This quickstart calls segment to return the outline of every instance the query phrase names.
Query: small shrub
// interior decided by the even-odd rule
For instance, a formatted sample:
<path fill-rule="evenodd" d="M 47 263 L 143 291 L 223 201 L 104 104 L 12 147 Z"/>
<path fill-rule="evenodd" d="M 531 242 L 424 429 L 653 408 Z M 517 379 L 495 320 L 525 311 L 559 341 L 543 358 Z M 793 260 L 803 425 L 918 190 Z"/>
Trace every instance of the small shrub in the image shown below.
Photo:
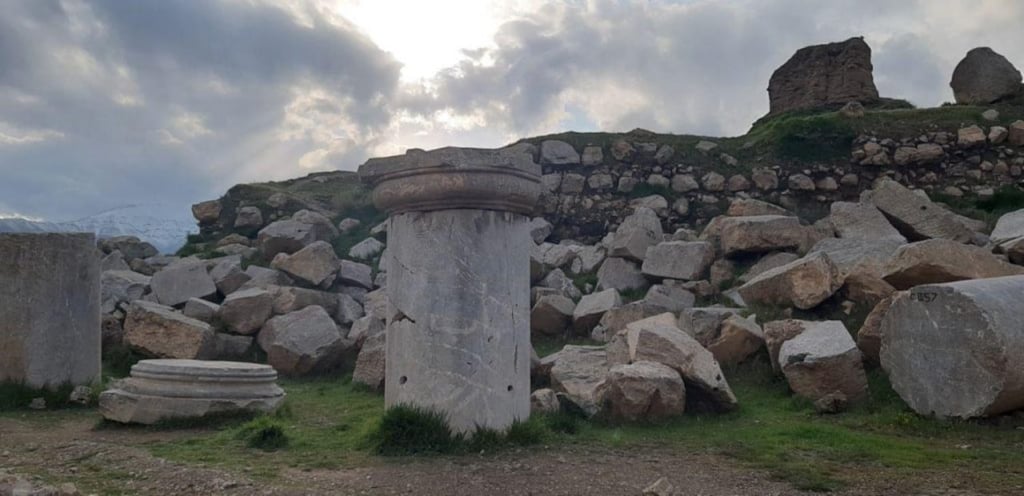
<path fill-rule="evenodd" d="M 514 423 L 505 435 L 506 442 L 513 445 L 524 446 L 538 444 L 543 441 L 547 433 L 546 426 L 540 416 L 531 416 L 527 421 Z"/>
<path fill-rule="evenodd" d="M 283 426 L 278 419 L 268 416 L 263 416 L 250 421 L 239 428 L 236 438 L 245 442 L 248 447 L 268 451 L 275 451 L 287 447 L 289 439 Z"/>
<path fill-rule="evenodd" d="M 578 433 L 581 426 L 582 420 L 579 416 L 563 412 L 550 414 L 543 417 L 543 422 L 547 429 L 557 433 L 573 435 Z"/>
<path fill-rule="evenodd" d="M 388 456 L 427 453 L 444 453 L 452 451 L 457 442 L 443 414 L 414 406 L 398 405 L 387 410 L 375 430 L 371 432 L 370 437 L 376 453 Z"/>
<path fill-rule="evenodd" d="M 0 382 L 0 411 L 27 409 L 32 400 L 40 397 L 44 399 L 47 409 L 64 408 L 76 406 L 68 400 L 74 387 L 68 384 L 61 385 L 55 388 L 34 388 L 18 382 Z"/>

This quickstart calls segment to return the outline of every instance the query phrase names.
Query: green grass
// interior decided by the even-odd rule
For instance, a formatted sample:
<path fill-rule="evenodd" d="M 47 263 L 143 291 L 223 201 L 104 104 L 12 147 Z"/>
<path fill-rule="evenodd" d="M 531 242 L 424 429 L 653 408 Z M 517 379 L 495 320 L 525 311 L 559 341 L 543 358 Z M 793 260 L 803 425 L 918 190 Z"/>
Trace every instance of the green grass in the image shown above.
<path fill-rule="evenodd" d="M 1015 185 L 1004 185 L 995 191 L 994 195 L 989 198 L 981 198 L 972 194 L 961 197 L 953 197 L 940 192 L 933 193 L 929 195 L 933 201 L 941 202 L 955 212 L 968 217 L 984 221 L 991 230 L 999 218 L 1007 213 L 1024 208 L 1024 191 Z"/>
<path fill-rule="evenodd" d="M 43 398 L 47 409 L 73 408 L 79 406 L 69 401 L 69 397 L 74 387 L 66 384 L 51 388 L 34 388 L 18 382 L 0 382 L 0 412 L 7 411 L 24 411 L 29 409 L 29 405 L 34 398 Z"/>
<path fill-rule="evenodd" d="M 398 405 L 387 410 L 375 429 L 368 435 L 373 452 L 386 456 L 397 456 L 421 454 L 462 454 L 492 451 L 511 446 L 526 446 L 539 443 L 547 434 L 546 427 L 540 417 L 532 418 L 524 422 L 515 422 L 506 433 L 480 427 L 470 434 L 454 433 L 449 427 L 445 416 L 440 413 L 412 406 Z"/>

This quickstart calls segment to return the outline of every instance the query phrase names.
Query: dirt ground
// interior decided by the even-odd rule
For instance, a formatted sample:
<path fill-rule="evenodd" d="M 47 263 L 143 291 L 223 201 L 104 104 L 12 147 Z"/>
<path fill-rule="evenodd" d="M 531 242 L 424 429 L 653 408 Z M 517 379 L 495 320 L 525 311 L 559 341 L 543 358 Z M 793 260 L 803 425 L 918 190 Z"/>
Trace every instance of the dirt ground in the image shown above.
<path fill-rule="evenodd" d="M 85 417 L 44 424 L 11 418 L 0 418 L 0 473 L 35 476 L 50 484 L 74 482 L 83 494 L 206 495 L 304 495 L 308 494 L 355 495 L 599 495 L 639 495 L 646 486 L 665 476 L 680 495 L 722 496 L 731 495 L 808 495 L 772 478 L 766 473 L 744 467 L 736 462 L 717 455 L 637 448 L 619 449 L 578 446 L 554 447 L 504 452 L 495 455 L 423 458 L 377 459 L 362 468 L 332 470 L 285 470 L 274 479 L 255 478 L 246 474 L 243 466 L 236 472 L 172 462 L 151 456 L 145 444 L 204 435 L 196 431 L 94 430 L 95 420 Z M 942 496 L 963 496 L 975 494 L 969 490 L 929 490 L 915 481 L 883 481 L 866 474 L 862 481 L 838 494 L 865 495 L 912 494 Z M 945 486 L 941 480 L 931 479 L 932 486 Z"/>

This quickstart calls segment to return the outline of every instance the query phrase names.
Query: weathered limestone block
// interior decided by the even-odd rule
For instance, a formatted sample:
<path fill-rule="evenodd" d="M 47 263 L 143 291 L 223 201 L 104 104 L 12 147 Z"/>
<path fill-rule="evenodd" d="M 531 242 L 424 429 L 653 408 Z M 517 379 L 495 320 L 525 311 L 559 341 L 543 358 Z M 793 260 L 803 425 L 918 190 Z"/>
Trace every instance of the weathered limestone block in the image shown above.
<path fill-rule="evenodd" d="M 570 345 L 565 345 L 563 349 L 543 359 L 542 366 L 549 369 L 551 386 L 555 391 L 564 394 L 570 403 L 588 416 L 596 415 L 602 409 L 604 389 L 603 385 L 610 367 L 607 358 L 607 353 L 603 347 Z"/>
<path fill-rule="evenodd" d="M 388 212 L 387 294 L 395 313 L 387 319 L 385 405 L 410 404 L 444 413 L 454 431 L 467 432 L 481 427 L 502 430 L 529 416 L 530 372 L 530 253 L 533 243 L 529 229 L 529 216 L 541 192 L 539 165 L 533 161 L 534 146 L 522 144 L 495 150 L 447 148 L 430 151 L 412 150 L 401 156 L 369 160 L 359 171 L 363 180 L 373 184 L 375 206 Z"/>
<path fill-rule="evenodd" d="M 363 288 L 368 290 L 373 289 L 372 268 L 368 265 L 347 260 L 341 260 L 338 262 L 337 281 L 343 284 Z"/>
<path fill-rule="evenodd" d="M 772 252 L 762 257 L 753 265 L 744 272 L 737 280 L 741 283 L 747 282 L 757 275 L 767 271 L 787 264 L 797 260 L 801 257 L 795 253 L 785 252 Z"/>
<path fill-rule="evenodd" d="M 861 201 L 870 203 L 877 207 L 902 234 L 912 241 L 934 238 L 948 239 L 963 243 L 970 242 L 974 237 L 974 233 L 955 217 L 953 213 L 932 202 L 927 198 L 918 195 L 891 179 L 881 179 L 872 190 L 862 192 Z"/>
<path fill-rule="evenodd" d="M 369 237 L 358 243 L 351 248 L 348 253 L 348 256 L 354 259 L 361 260 L 368 260 L 372 259 L 381 253 L 386 247 L 383 243 L 373 237 Z"/>
<path fill-rule="evenodd" d="M 104 314 L 113 313 L 121 303 L 128 303 L 141 298 L 150 288 L 151 277 L 131 271 L 116 270 L 103 272 L 100 278 L 101 282 L 101 309 Z"/>
<path fill-rule="evenodd" d="M 634 363 L 640 361 L 651 361 L 667 365 L 680 373 L 686 385 L 688 408 L 700 411 L 729 411 L 736 407 L 737 401 L 713 355 L 690 336 L 675 326 L 675 317 L 671 314 L 663 314 L 629 324 L 625 331 L 618 333 L 609 347 L 609 361 L 614 365 L 621 363 Z"/>
<path fill-rule="evenodd" d="M 843 403 L 852 403 L 867 398 L 867 379 L 863 367 L 861 353 L 857 348 L 850 334 L 840 321 L 839 325 L 815 326 L 784 342 L 779 351 L 778 361 L 792 390 L 798 395 L 816 402 L 829 395 L 840 398 Z"/>
<path fill-rule="evenodd" d="M 781 372 L 779 356 L 781 348 L 785 342 L 809 330 L 823 328 L 827 329 L 823 331 L 832 334 L 837 333 L 840 329 L 845 330 L 845 326 L 839 321 L 810 321 L 791 319 L 768 322 L 764 324 L 763 328 L 766 346 L 769 352 L 770 362 L 775 372 Z"/>
<path fill-rule="evenodd" d="M 582 161 L 579 154 L 570 144 L 563 141 L 555 140 L 546 140 L 541 143 L 540 150 L 540 156 L 541 164 L 546 165 L 565 165 L 578 164 Z"/>
<path fill-rule="evenodd" d="M 739 293 L 745 302 L 792 306 L 802 309 L 810 309 L 832 296 L 842 285 L 842 278 L 838 269 L 825 253 L 817 252 L 786 265 L 762 273 L 739 288 Z"/>
<path fill-rule="evenodd" d="M 560 404 L 557 394 L 554 390 L 547 388 L 541 388 L 531 393 L 530 400 L 530 406 L 531 414 L 551 414 L 559 412 L 560 408 Z"/>
<path fill-rule="evenodd" d="M 681 311 L 677 324 L 679 328 L 695 339 L 703 346 L 707 347 L 718 337 L 722 322 L 731 316 L 739 314 L 740 310 L 726 307 L 697 307 Z"/>
<path fill-rule="evenodd" d="M 173 264 L 153 275 L 150 281 L 151 288 L 158 302 L 172 307 L 182 305 L 187 302 L 189 298 L 208 298 L 214 296 L 217 292 L 217 288 L 207 270 L 205 263 L 197 262 L 182 261 Z"/>
<path fill-rule="evenodd" d="M 692 308 L 696 301 L 696 297 L 693 292 L 683 288 L 680 284 L 670 281 L 666 281 L 662 284 L 657 284 L 650 287 L 642 301 L 649 306 L 661 308 L 663 312 L 670 312 L 677 313 L 687 309 Z"/>
<path fill-rule="evenodd" d="M 213 331 L 209 324 L 186 316 L 169 307 L 156 303 L 139 300 L 132 303 L 128 310 L 124 326 L 124 343 L 136 350 L 148 356 L 159 358 L 204 359 L 211 357 L 214 350 Z"/>
<path fill-rule="evenodd" d="M 275 317 L 266 322 L 258 336 L 258 343 L 267 355 L 267 362 L 283 375 L 294 377 L 331 371 L 341 365 L 346 349 L 351 346 L 327 312 L 320 306 L 310 306 L 291 313 Z"/>
<path fill-rule="evenodd" d="M 234 333 L 248 335 L 256 333 L 260 328 L 272 315 L 274 298 L 268 291 L 256 288 L 234 292 L 226 298 L 219 309 L 220 320 Z"/>
<path fill-rule="evenodd" d="M 684 280 L 696 280 L 703 279 L 714 258 L 714 247 L 706 241 L 687 242 L 679 241 L 661 242 L 648 248 L 641 270 L 646 275 L 661 278 L 666 278 Z"/>
<path fill-rule="evenodd" d="M 560 335 L 568 328 L 571 323 L 575 305 L 571 299 L 561 295 L 548 295 L 540 298 L 531 310 L 530 321 L 531 330 L 547 335 Z"/>
<path fill-rule="evenodd" d="M 880 277 L 884 274 L 885 268 L 896 252 L 906 242 L 891 238 L 825 238 L 818 242 L 810 249 L 809 254 L 818 253 L 825 253 L 839 271 L 843 278 L 853 274 L 858 274 L 866 276 Z"/>
<path fill-rule="evenodd" d="M 99 259 L 96 253 L 94 234 L 0 234 L 0 382 L 18 382 L 34 388 L 55 388 L 65 384 L 88 385 L 99 379 L 100 369 L 101 326 L 100 299 L 101 295 Z"/>
<path fill-rule="evenodd" d="M 608 256 L 613 257 L 620 257 L 627 258 L 637 261 L 643 261 L 649 247 L 663 241 L 664 235 L 660 221 L 656 213 L 651 209 L 644 207 L 637 207 L 632 214 L 624 219 L 608 243 Z"/>
<path fill-rule="evenodd" d="M 830 207 L 830 215 L 829 220 L 838 237 L 843 238 L 874 239 L 872 240 L 893 239 L 903 243 L 907 241 L 889 222 L 878 208 L 869 203 L 833 202 Z"/>
<path fill-rule="evenodd" d="M 639 361 L 631 364 L 616 365 L 608 371 L 606 380 L 602 386 L 603 391 L 599 395 L 603 400 L 605 412 L 610 418 L 629 421 L 665 419 L 680 415 L 685 411 L 686 389 L 680 374 L 672 368 L 657 362 Z"/>
<path fill-rule="evenodd" d="M 884 317 L 892 304 L 894 297 L 890 296 L 880 301 L 872 310 L 865 319 L 856 336 L 856 344 L 867 361 L 878 364 L 881 345 L 881 324 Z"/>
<path fill-rule="evenodd" d="M 317 290 L 287 286 L 267 286 L 266 291 L 272 295 L 272 314 L 277 315 L 284 315 L 311 306 L 319 306 L 325 309 L 330 314 L 337 312 L 338 299 L 335 294 Z"/>
<path fill-rule="evenodd" d="M 222 203 L 218 200 L 210 200 L 194 204 L 191 206 L 191 210 L 194 217 L 200 224 L 207 225 L 216 223 L 219 219 L 222 209 Z"/>
<path fill-rule="evenodd" d="M 204 300 L 197 298 L 190 298 L 181 311 L 186 316 L 212 325 L 220 310 L 220 305 Z"/>
<path fill-rule="evenodd" d="M 584 296 L 578 303 L 574 309 L 573 314 L 573 328 L 576 333 L 582 335 L 588 335 L 599 322 L 606 312 L 616 307 L 621 306 L 622 302 L 619 293 L 613 287 L 602 291 Z"/>
<path fill-rule="evenodd" d="M 771 215 L 720 218 L 717 224 L 718 233 L 722 252 L 727 256 L 744 253 L 761 253 L 779 250 L 788 250 L 797 249 L 805 243 L 806 235 L 805 228 L 801 226 L 798 218 L 785 216 Z M 709 223 L 708 229 L 712 228 Z"/>
<path fill-rule="evenodd" d="M 209 273 L 218 291 L 223 295 L 228 295 L 236 291 L 251 280 L 251 276 L 242 270 L 240 261 L 230 258 L 219 262 L 209 269 Z"/>
<path fill-rule="evenodd" d="M 106 419 L 122 423 L 154 424 L 160 421 L 176 419 L 201 418 L 214 415 L 273 413 L 284 401 L 285 393 L 276 383 L 277 373 L 268 365 L 222 361 L 210 361 L 171 359 L 141 360 L 133 366 L 129 378 L 116 382 L 112 388 L 100 394 L 99 411 Z"/>
<path fill-rule="evenodd" d="M 639 265 L 632 261 L 624 258 L 614 257 L 609 257 L 605 259 L 597 273 L 598 279 L 597 289 L 601 290 L 614 289 L 621 291 L 638 290 L 642 290 L 646 289 L 650 286 L 650 282 L 643 274 Z"/>
<path fill-rule="evenodd" d="M 322 241 L 317 241 L 290 255 L 286 254 L 280 254 L 274 258 L 271 267 L 282 271 L 290 276 L 311 286 L 327 288 L 332 285 L 340 267 L 340 262 L 334 252 L 333 248 L 329 243 Z"/>
<path fill-rule="evenodd" d="M 129 271 L 130 267 L 126 261 L 122 253 L 118 250 L 114 250 L 113 252 L 103 257 L 100 263 L 101 269 L 102 272 L 113 271 Z"/>
<path fill-rule="evenodd" d="M 722 322 L 718 335 L 707 347 L 714 357 L 720 364 L 733 365 L 741 363 L 759 351 L 764 347 L 764 338 L 762 330 L 752 319 L 744 318 L 738 315 L 732 315 Z"/>
<path fill-rule="evenodd" d="M 1005 277 L 918 286 L 897 296 L 882 320 L 880 361 L 895 390 L 912 409 L 921 414 L 942 417 L 970 418 L 996 415 L 1024 407 L 1024 340 L 1024 309 L 1021 305 L 1021 297 L 1024 293 L 1024 276 Z"/>
<path fill-rule="evenodd" d="M 897 250 L 883 271 L 883 279 L 898 289 L 905 289 L 921 284 L 930 284 L 972 279 L 997 277 L 1011 275 L 1024 274 L 1024 268 L 1004 262 L 984 248 L 966 245 L 944 239 L 933 239 L 904 245 Z"/>
<path fill-rule="evenodd" d="M 363 342 L 356 361 L 353 373 L 352 382 L 364 385 L 375 391 L 383 391 L 385 386 L 386 366 L 386 333 L 381 330 L 367 337 Z"/>

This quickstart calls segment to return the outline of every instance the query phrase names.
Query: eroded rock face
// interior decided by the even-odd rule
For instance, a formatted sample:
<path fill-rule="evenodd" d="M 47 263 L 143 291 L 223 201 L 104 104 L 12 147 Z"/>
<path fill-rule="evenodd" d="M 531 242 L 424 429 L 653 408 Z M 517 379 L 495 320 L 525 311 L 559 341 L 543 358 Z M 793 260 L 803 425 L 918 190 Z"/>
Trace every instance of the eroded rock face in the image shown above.
<path fill-rule="evenodd" d="M 836 321 L 839 325 L 815 326 L 784 342 L 780 349 L 778 358 L 779 364 L 791 388 L 795 393 L 812 401 L 816 402 L 830 395 L 840 397 L 842 401 L 850 403 L 862 400 L 867 397 L 867 379 L 863 368 L 861 355 L 848 331 L 840 322 Z"/>
<path fill-rule="evenodd" d="M 258 343 L 267 355 L 267 362 L 283 375 L 290 376 L 299 376 L 328 371 L 339 366 L 345 349 L 348 345 L 337 326 L 325 310 L 318 306 L 310 306 L 293 312 L 275 317 L 266 322 L 258 336 Z"/>
<path fill-rule="evenodd" d="M 811 309 L 833 295 L 842 285 L 842 278 L 839 270 L 826 254 L 817 252 L 786 265 L 769 270 L 757 276 L 739 288 L 739 293 L 745 302 L 792 306 L 802 309 Z"/>
<path fill-rule="evenodd" d="M 783 65 L 774 72 L 769 82 L 770 115 L 797 109 L 817 107 L 832 104 L 844 104 L 850 101 L 867 102 L 877 100 L 879 95 L 873 81 L 870 47 L 860 38 L 852 38 L 845 41 L 801 48 Z"/>
<path fill-rule="evenodd" d="M 876 364 L 879 363 L 879 356 L 881 345 L 881 324 L 884 317 L 892 304 L 894 297 L 890 296 L 880 301 L 872 310 L 865 319 L 856 336 L 856 343 L 866 360 Z"/>
<path fill-rule="evenodd" d="M 1013 95 L 1021 91 L 1022 75 L 1006 58 L 987 47 L 979 47 L 968 51 L 965 57 L 958 64 L 954 70 L 950 84 L 957 103 L 974 105 L 991 103 Z"/>
<path fill-rule="evenodd" d="M 805 243 L 806 237 L 805 229 L 796 217 L 772 215 L 719 218 L 717 225 L 722 252 L 727 256 L 744 253 L 764 253 L 778 250 L 797 249 Z M 709 224 L 708 229 L 713 228 Z"/>
<path fill-rule="evenodd" d="M 611 238 L 607 246 L 609 251 L 608 255 L 612 257 L 621 257 L 642 262 L 649 247 L 663 241 L 664 235 L 660 221 L 656 213 L 651 209 L 644 207 L 637 207 L 633 214 L 625 218 Z"/>
<path fill-rule="evenodd" d="M 898 295 L 882 320 L 880 361 L 891 381 L 893 388 L 910 407 L 920 414 L 942 417 L 968 418 L 995 415 L 1024 407 L 1024 369 L 1020 365 L 1024 359 L 1024 333 L 1020 332 L 1023 318 L 1020 295 L 1024 294 L 1024 275 L 919 286 Z"/>
<path fill-rule="evenodd" d="M 684 412 L 686 399 L 684 382 L 677 371 L 660 363 L 644 361 L 629 364 L 617 365 L 611 368 L 603 386 L 604 390 L 602 396 L 606 413 L 610 418 L 631 421 L 664 419 L 680 415 Z"/>
<path fill-rule="evenodd" d="M 211 357 L 214 352 L 214 332 L 208 324 L 176 312 L 170 307 L 146 301 L 139 300 L 132 303 L 127 314 L 124 327 L 124 343 L 144 355 L 159 358 L 204 359 Z"/>
<path fill-rule="evenodd" d="M 897 250 L 884 270 L 883 279 L 898 289 L 907 289 L 916 285 L 949 282 L 961 280 L 997 277 L 1011 275 L 1024 274 L 1024 267 L 1009 264 L 997 258 L 984 248 L 965 245 L 945 239 L 934 239 L 904 245 Z"/>
<path fill-rule="evenodd" d="M 187 262 L 183 261 L 174 264 L 154 274 L 150 281 L 152 291 L 158 301 L 162 304 L 170 306 L 179 306 L 187 302 L 189 298 L 209 298 L 216 294 L 217 288 L 207 271 L 205 264 L 200 262 Z"/>
<path fill-rule="evenodd" d="M 692 242 L 671 241 L 659 243 L 648 248 L 641 270 L 646 275 L 661 278 L 684 280 L 696 280 L 704 278 L 710 265 L 714 260 L 714 248 L 710 243 L 702 241 Z"/>
<path fill-rule="evenodd" d="M 600 411 L 603 401 L 603 387 L 609 368 L 606 351 L 603 347 L 566 345 L 562 350 L 542 359 L 542 365 L 550 369 L 551 388 L 565 395 L 572 404 L 584 413 L 590 416 L 596 415 Z"/>

